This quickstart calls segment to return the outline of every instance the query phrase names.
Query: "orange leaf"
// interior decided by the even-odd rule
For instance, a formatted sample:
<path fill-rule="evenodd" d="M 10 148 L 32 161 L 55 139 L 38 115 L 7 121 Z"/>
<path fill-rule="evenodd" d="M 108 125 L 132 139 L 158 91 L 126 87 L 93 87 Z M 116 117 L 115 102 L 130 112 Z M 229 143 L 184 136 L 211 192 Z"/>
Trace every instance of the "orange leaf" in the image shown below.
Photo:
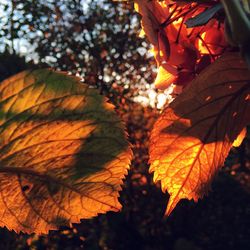
<path fill-rule="evenodd" d="M 151 9 L 152 7 L 150 2 L 148 2 L 148 3 L 143 0 L 136 0 L 134 6 L 135 10 L 142 16 L 141 23 L 142 28 L 149 40 L 154 46 L 158 46 L 158 33 L 160 26 L 160 25 L 157 19 L 153 13 Z"/>
<path fill-rule="evenodd" d="M 232 146 L 235 147 L 239 147 L 243 141 L 246 135 L 247 131 L 246 127 L 244 127 L 240 133 L 234 141 Z"/>
<path fill-rule="evenodd" d="M 89 218 L 110 210 L 117 211 L 121 208 L 118 198 L 123 178 L 127 171 L 131 158 L 131 152 L 121 122 L 115 113 L 112 105 L 107 102 L 104 97 L 98 94 L 97 90 L 89 89 L 87 85 L 81 84 L 78 78 L 58 73 L 48 70 L 35 70 L 22 72 L 0 83 L 0 179 L 1 183 L 0 196 L 0 225 L 18 232 L 22 231 L 28 233 L 46 233 L 50 230 L 56 229 L 60 226 L 68 226 L 72 223 L 78 223 L 83 218 Z"/>
<path fill-rule="evenodd" d="M 170 45 L 167 37 L 165 33 L 161 30 L 158 33 L 158 55 L 156 57 L 157 61 L 160 62 L 164 62 L 168 61 L 170 53 Z"/>
<path fill-rule="evenodd" d="M 177 68 L 171 65 L 165 63 L 159 66 L 157 76 L 155 80 L 154 84 L 157 89 L 159 89 L 163 90 L 167 88 L 176 80 L 178 71 L 177 72 Z"/>
<path fill-rule="evenodd" d="M 223 56 L 201 73 L 182 94 L 177 97 L 163 112 L 155 124 L 150 139 L 150 172 L 154 172 L 154 181 L 161 181 L 162 189 L 165 193 L 166 189 L 170 195 L 170 198 L 165 215 L 169 215 L 179 201 L 184 198 L 197 200 L 205 194 L 209 188 L 211 180 L 223 163 L 234 141 L 242 130 L 250 121 L 250 107 L 249 103 L 250 99 L 250 73 L 245 64 L 237 53 L 231 53 Z"/>

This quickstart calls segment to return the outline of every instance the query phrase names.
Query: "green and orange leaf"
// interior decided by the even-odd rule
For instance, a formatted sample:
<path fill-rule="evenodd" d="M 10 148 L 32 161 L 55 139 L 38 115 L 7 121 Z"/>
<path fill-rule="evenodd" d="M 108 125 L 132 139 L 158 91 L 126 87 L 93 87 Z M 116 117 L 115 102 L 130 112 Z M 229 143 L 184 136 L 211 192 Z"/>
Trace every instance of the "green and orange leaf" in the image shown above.
<path fill-rule="evenodd" d="M 237 53 L 230 53 L 223 56 L 201 73 L 163 112 L 155 124 L 151 134 L 150 143 L 150 172 L 154 172 L 154 181 L 161 181 L 161 187 L 164 192 L 167 190 L 170 195 L 170 198 L 165 215 L 169 215 L 179 201 L 184 198 L 197 200 L 205 194 L 209 189 L 211 181 L 219 169 L 223 164 L 233 143 L 245 126 L 250 123 L 250 72 L 245 64 Z"/>
<path fill-rule="evenodd" d="M 112 105 L 94 89 L 89 89 L 87 85 L 81 84 L 78 78 L 70 76 L 49 70 L 35 70 L 22 72 L 0 83 L 0 204 L 0 226 L 4 226 L 17 232 L 38 233 L 46 233 L 50 230 L 80 222 L 80 219 L 93 217 L 100 213 L 104 213 L 110 210 L 117 211 L 121 208 L 118 198 L 121 187 L 122 181 L 128 170 L 132 154 L 121 121 L 117 116 Z"/>

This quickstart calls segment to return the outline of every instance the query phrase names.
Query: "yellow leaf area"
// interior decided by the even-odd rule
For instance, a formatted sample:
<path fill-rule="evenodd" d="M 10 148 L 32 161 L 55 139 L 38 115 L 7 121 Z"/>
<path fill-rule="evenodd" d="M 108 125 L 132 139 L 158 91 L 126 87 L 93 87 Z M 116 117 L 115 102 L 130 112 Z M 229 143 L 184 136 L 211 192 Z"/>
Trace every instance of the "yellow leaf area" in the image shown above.
<path fill-rule="evenodd" d="M 121 208 L 118 198 L 123 178 L 127 173 L 132 155 L 122 123 L 116 114 L 112 105 L 94 89 L 89 89 L 87 85 L 80 83 L 79 79 L 65 74 L 43 69 L 44 70 L 26 71 L 16 75 L 0 83 L 0 193 L 0 225 L 18 232 L 22 231 L 28 233 L 34 232 L 40 234 L 56 229 L 60 226 L 69 226 L 73 223 L 79 223 L 80 219 L 92 217 L 110 210 L 117 211 Z"/>
<path fill-rule="evenodd" d="M 245 128 L 244 127 L 238 136 L 234 141 L 232 145 L 234 147 L 239 147 L 246 136 L 247 132 L 247 129 Z"/>
<path fill-rule="evenodd" d="M 166 212 L 168 216 L 179 201 L 184 198 L 197 200 L 205 194 L 209 189 L 212 178 L 223 164 L 234 141 L 246 125 L 250 123 L 250 72 L 245 64 L 237 53 L 230 53 L 224 55 L 200 74 L 183 93 L 176 98 L 163 112 L 155 124 L 150 139 L 150 172 L 154 172 L 154 181 L 161 181 L 161 187 L 164 192 L 167 190 L 170 196 Z"/>

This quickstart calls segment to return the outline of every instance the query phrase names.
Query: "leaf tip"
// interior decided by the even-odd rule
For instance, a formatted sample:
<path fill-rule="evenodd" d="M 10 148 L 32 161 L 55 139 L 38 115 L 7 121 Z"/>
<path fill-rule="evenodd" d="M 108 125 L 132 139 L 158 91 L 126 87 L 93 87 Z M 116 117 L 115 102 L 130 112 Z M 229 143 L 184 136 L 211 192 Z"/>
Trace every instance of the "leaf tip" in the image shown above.
<path fill-rule="evenodd" d="M 246 127 L 245 126 L 237 137 L 233 142 L 232 146 L 235 147 L 239 147 L 242 143 L 245 137 L 246 137 L 246 133 L 247 133 Z"/>
<path fill-rule="evenodd" d="M 170 196 L 167 206 L 164 216 L 165 217 L 167 218 L 172 212 L 178 203 L 181 199 L 180 199 L 176 196 L 170 195 Z"/>

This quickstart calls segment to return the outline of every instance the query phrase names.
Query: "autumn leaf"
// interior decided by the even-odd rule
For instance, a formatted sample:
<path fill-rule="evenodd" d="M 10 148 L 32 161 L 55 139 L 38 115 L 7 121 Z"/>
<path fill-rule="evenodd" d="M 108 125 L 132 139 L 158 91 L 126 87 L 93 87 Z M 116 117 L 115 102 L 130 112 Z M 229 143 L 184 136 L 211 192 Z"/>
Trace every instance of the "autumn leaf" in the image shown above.
<path fill-rule="evenodd" d="M 135 0 L 134 7 L 137 12 L 141 15 L 141 23 L 142 31 L 139 36 L 146 34 L 149 41 L 154 47 L 153 52 L 156 60 L 159 65 L 164 61 L 168 60 L 169 55 L 170 51 L 169 40 L 160 24 L 170 12 L 164 3 L 156 1 L 151 1 L 147 2 L 143 0 Z"/>
<path fill-rule="evenodd" d="M 177 76 L 178 70 L 177 72 L 177 68 L 173 66 L 166 63 L 160 66 L 158 70 L 156 79 L 155 80 L 154 84 L 157 89 L 159 89 L 163 90 L 170 86 L 175 80 Z"/>
<path fill-rule="evenodd" d="M 250 73 L 245 64 L 237 53 L 230 53 L 223 56 L 214 63 L 205 69 L 163 112 L 155 124 L 151 134 L 150 143 L 150 172 L 154 172 L 154 181 L 161 181 L 161 187 L 164 192 L 167 190 L 170 195 L 170 199 L 167 206 L 166 215 L 169 215 L 179 201 L 184 198 L 197 200 L 209 191 L 211 181 L 218 170 L 223 164 L 234 141 L 246 125 L 250 123 Z"/>
<path fill-rule="evenodd" d="M 157 19 L 154 15 L 150 7 L 151 7 L 152 3 L 146 3 L 142 0 L 136 0 L 134 4 L 134 7 L 137 12 L 141 14 L 142 17 L 141 22 L 142 30 L 143 28 L 144 33 L 146 33 L 149 40 L 154 46 L 158 46 L 158 33 L 160 25 L 160 24 Z"/>
<path fill-rule="evenodd" d="M 127 172 L 131 158 L 131 152 L 124 129 L 111 104 L 94 89 L 90 89 L 87 85 L 81 84 L 78 78 L 47 70 L 35 70 L 22 72 L 0 83 L 0 204 L 0 225 L 17 232 L 36 233 L 46 233 L 50 230 L 80 222 L 80 219 L 93 217 L 100 213 L 104 213 L 110 210 L 117 211 L 121 208 L 118 198 L 124 176 Z"/>
<path fill-rule="evenodd" d="M 247 130 L 245 126 L 240 133 L 234 141 L 232 145 L 234 147 L 239 147 L 243 141 L 246 136 L 247 132 Z"/>

